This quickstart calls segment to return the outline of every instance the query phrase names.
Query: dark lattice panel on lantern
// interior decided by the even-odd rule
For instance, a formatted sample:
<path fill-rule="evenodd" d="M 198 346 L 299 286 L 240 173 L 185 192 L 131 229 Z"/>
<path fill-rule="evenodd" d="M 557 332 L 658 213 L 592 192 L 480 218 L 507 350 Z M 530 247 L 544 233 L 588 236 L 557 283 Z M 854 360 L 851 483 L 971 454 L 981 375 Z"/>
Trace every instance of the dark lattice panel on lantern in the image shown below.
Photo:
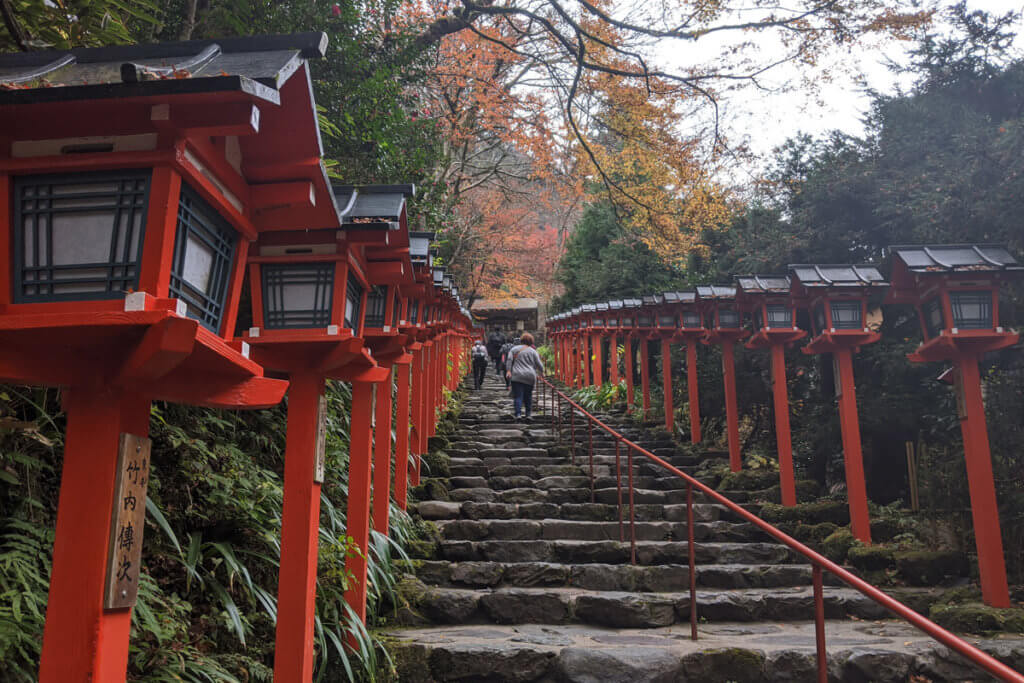
<path fill-rule="evenodd" d="M 202 325 L 215 332 L 219 329 L 224 309 L 233 258 L 239 234 L 204 200 L 190 188 L 183 184 L 179 204 L 178 221 L 169 291 L 172 297 L 186 302 L 188 316 L 197 319 Z"/>
<path fill-rule="evenodd" d="M 261 277 L 263 290 L 264 326 L 269 329 L 306 328 L 325 327 L 330 325 L 335 267 L 333 263 L 304 263 L 300 264 L 265 264 L 261 266 Z"/>
<path fill-rule="evenodd" d="M 783 304 L 769 304 L 766 306 L 767 312 L 767 326 L 771 328 L 793 327 L 792 316 L 792 308 Z"/>
<path fill-rule="evenodd" d="M 419 322 L 418 318 L 419 314 L 419 299 L 411 299 L 409 307 L 409 314 L 408 322 L 411 324 L 418 324 Z"/>
<path fill-rule="evenodd" d="M 26 176 L 14 178 L 14 302 L 28 302 L 117 298 L 137 289 L 150 181 L 150 171 L 118 171 L 120 172 L 65 175 Z"/>
<path fill-rule="evenodd" d="M 737 311 L 729 309 L 719 309 L 718 312 L 719 328 L 740 328 L 740 316 Z"/>
<path fill-rule="evenodd" d="M 385 317 L 386 313 L 388 288 L 385 286 L 372 286 L 367 295 L 366 311 L 364 325 L 369 328 L 383 328 L 386 323 Z"/>
<path fill-rule="evenodd" d="M 959 329 L 993 329 L 993 320 L 992 293 L 988 291 L 971 292 L 961 291 L 952 291 L 950 296 L 953 319 L 953 326 Z"/>
<path fill-rule="evenodd" d="M 861 314 L 861 301 L 831 301 L 831 310 L 832 328 L 837 330 L 844 329 L 862 329 Z"/>
<path fill-rule="evenodd" d="M 942 305 L 940 297 L 936 296 L 925 303 L 922 307 L 923 317 L 929 338 L 937 337 L 944 328 Z"/>
<path fill-rule="evenodd" d="M 359 323 L 361 302 L 363 293 L 363 288 L 356 278 L 350 274 L 347 281 L 346 291 L 345 314 L 343 322 L 344 326 L 356 333 Z"/>

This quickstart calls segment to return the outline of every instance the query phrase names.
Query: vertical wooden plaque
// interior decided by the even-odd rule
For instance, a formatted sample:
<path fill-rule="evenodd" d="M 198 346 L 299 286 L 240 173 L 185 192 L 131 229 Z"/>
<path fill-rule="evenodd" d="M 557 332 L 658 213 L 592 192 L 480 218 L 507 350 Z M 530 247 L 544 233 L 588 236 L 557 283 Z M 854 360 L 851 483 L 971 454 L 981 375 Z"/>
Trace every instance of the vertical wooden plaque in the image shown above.
<path fill-rule="evenodd" d="M 327 403 L 326 396 L 321 395 L 319 399 L 318 408 L 316 419 L 315 458 L 315 464 L 314 483 L 323 484 L 325 477 L 325 453 L 326 431 Z"/>
<path fill-rule="evenodd" d="M 104 609 L 116 609 L 131 608 L 136 602 L 139 580 L 151 447 L 151 439 L 122 432 L 120 439 L 117 475 L 112 504 L 111 525 L 108 546 L 108 561 Z"/>
<path fill-rule="evenodd" d="M 833 376 L 834 388 L 834 394 L 836 398 L 841 398 L 843 391 L 841 373 L 840 367 L 836 353 L 832 353 Z"/>

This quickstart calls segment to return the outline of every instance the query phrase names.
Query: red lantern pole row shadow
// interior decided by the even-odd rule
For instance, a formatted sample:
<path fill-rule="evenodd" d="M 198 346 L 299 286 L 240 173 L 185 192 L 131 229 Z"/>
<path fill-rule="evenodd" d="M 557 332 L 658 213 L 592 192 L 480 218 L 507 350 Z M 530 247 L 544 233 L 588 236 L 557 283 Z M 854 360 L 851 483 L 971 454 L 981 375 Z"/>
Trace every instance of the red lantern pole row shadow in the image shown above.
<path fill-rule="evenodd" d="M 364 554 L 350 566 L 357 579 L 346 599 L 364 617 L 371 492 L 375 490 L 374 525 L 386 532 L 390 478 L 390 377 L 398 367 L 397 501 L 405 505 L 409 455 L 423 454 L 444 387 L 455 388 L 469 321 L 449 280 L 436 284 L 429 265 L 429 236 L 406 231 L 405 202 L 412 186 L 332 189 L 326 178 L 306 60 L 324 56 L 326 35 L 299 35 L 84 50 L 10 60 L 0 55 L 4 83 L 34 83 L 59 67 L 65 88 L 0 88 L 0 231 L 10 248 L 0 267 L 0 380 L 63 388 L 68 422 L 51 581 L 39 676 L 45 682 L 125 680 L 132 608 L 138 587 L 150 460 L 147 422 L 153 399 L 230 409 L 270 407 L 281 401 L 289 382 L 264 377 L 264 367 L 290 380 L 275 667 L 278 680 L 311 681 L 320 486 L 324 480 L 325 381 L 349 380 L 353 390 L 348 531 Z M 233 340 L 248 256 L 254 325 L 242 338 Z M 378 395 L 377 476 L 371 487 L 374 392 Z"/>

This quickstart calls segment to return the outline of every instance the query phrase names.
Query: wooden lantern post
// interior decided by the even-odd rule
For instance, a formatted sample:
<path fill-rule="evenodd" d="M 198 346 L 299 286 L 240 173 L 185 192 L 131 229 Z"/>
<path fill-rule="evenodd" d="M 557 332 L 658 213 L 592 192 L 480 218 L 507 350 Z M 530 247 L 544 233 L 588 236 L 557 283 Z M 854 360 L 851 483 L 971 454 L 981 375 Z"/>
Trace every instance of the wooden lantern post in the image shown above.
<path fill-rule="evenodd" d="M 1002 245 L 969 245 L 894 246 L 888 249 L 892 257 L 891 287 L 886 303 L 915 305 L 920 320 L 924 341 L 909 358 L 914 362 L 952 362 L 954 369 L 952 376 L 963 440 L 981 587 L 985 604 L 996 607 L 1010 607 L 1003 547 L 979 369 L 979 361 L 985 353 L 1009 347 L 1020 341 L 1018 333 L 1001 327 L 999 316 L 999 289 L 1005 281 L 1022 277 L 1024 268 Z"/>
<path fill-rule="evenodd" d="M 582 386 L 593 386 L 596 382 L 596 376 L 594 362 L 594 340 L 591 329 L 593 313 L 595 309 L 593 304 L 582 304 L 577 315 L 580 327 L 580 341 L 582 352 Z"/>
<path fill-rule="evenodd" d="M 796 307 L 790 296 L 791 282 L 787 275 L 750 275 L 737 277 L 737 300 L 742 308 L 751 314 L 752 335 L 745 345 L 749 349 L 769 349 L 771 354 L 771 368 L 775 427 L 779 465 L 781 500 L 784 506 L 793 506 L 797 502 L 793 461 L 785 357 L 785 349 L 807 334 L 796 325 Z"/>
<path fill-rule="evenodd" d="M 582 344 L 584 334 L 581 328 L 581 322 L 580 318 L 581 308 L 577 307 L 571 310 L 569 314 L 571 322 L 571 345 L 572 355 L 571 386 L 575 388 L 582 388 L 584 381 L 583 368 L 585 367 L 586 357 L 585 351 Z"/>
<path fill-rule="evenodd" d="M 742 463 L 739 440 L 738 415 L 735 376 L 734 344 L 748 334 L 741 326 L 741 315 L 736 305 L 736 291 L 733 286 L 697 286 L 696 293 L 699 306 L 704 315 L 706 332 L 702 341 L 706 344 L 718 344 L 721 348 L 729 450 L 731 472 L 741 471 Z"/>
<path fill-rule="evenodd" d="M 591 326 L 594 352 L 593 359 L 593 372 L 595 385 L 599 387 L 604 384 L 604 340 L 607 335 L 607 321 L 609 313 L 609 308 L 606 302 L 593 304 L 595 310 L 591 317 Z"/>
<path fill-rule="evenodd" d="M 404 205 L 413 188 L 377 187 L 359 189 L 340 187 L 332 189 L 341 212 L 332 230 L 298 230 L 265 232 L 251 248 L 249 256 L 254 325 L 243 335 L 260 364 L 289 376 L 293 384 L 289 395 L 277 625 L 275 645 L 275 677 L 310 682 L 313 671 L 313 637 L 319 521 L 320 488 L 325 479 L 324 460 L 326 406 L 324 392 L 327 378 L 352 382 L 354 403 L 376 395 L 378 421 L 387 391 L 374 388 L 390 377 L 389 367 L 378 363 L 366 341 L 368 333 L 375 333 L 380 302 L 374 282 L 401 277 L 408 261 L 408 241 Z M 365 615 L 367 556 L 369 549 L 369 524 L 372 412 L 352 410 L 347 534 L 355 540 L 364 556 L 347 559 L 356 582 L 347 599 L 357 614 Z M 390 468 L 377 468 L 376 492 L 384 491 L 385 504 L 391 482 L 378 479 L 382 471 L 389 476 Z M 380 260 L 383 247 L 390 243 L 405 249 L 393 255 L 394 263 Z M 383 204 L 396 207 L 393 216 L 381 216 Z M 386 313 L 395 315 L 390 301 Z M 390 426 L 390 401 L 386 415 Z"/>
<path fill-rule="evenodd" d="M 637 337 L 637 318 L 642 301 L 634 298 L 623 299 L 623 307 L 620 317 L 620 328 L 623 332 L 625 345 L 625 359 L 624 370 L 626 374 L 627 386 L 627 413 L 632 413 L 635 400 L 635 372 L 634 368 L 635 354 L 633 347 L 633 342 Z"/>
<path fill-rule="evenodd" d="M 609 371 L 611 383 L 617 388 L 620 383 L 619 361 L 618 348 L 619 320 L 623 304 L 621 300 L 612 300 L 607 303 L 608 309 L 606 324 L 609 334 Z"/>
<path fill-rule="evenodd" d="M 650 420 L 650 368 L 649 345 L 650 340 L 657 337 L 656 318 L 657 310 L 659 306 L 658 299 L 653 295 L 646 295 L 641 298 L 641 306 L 638 311 L 636 327 L 640 353 L 643 421 Z"/>
<path fill-rule="evenodd" d="M 701 443 L 702 437 L 699 398 L 699 384 L 697 360 L 697 344 L 706 334 L 702 317 L 698 309 L 695 292 L 674 292 L 665 294 L 666 300 L 673 299 L 677 312 L 678 326 L 674 338 L 685 344 L 686 351 L 687 385 L 689 409 L 690 439 L 692 444 Z"/>
<path fill-rule="evenodd" d="M 0 82 L 19 87 L 0 89 L 0 224 L 8 251 L 0 278 L 0 379 L 11 382 L 65 387 L 68 421 L 49 597 L 39 674 L 40 682 L 125 680 L 131 615 L 138 586 L 148 478 L 150 401 L 161 400 L 224 408 L 256 408 L 278 404 L 288 384 L 266 378 L 243 342 L 233 341 L 248 244 L 264 231 L 301 225 L 313 229 L 336 227 L 338 218 L 324 169 L 306 59 L 323 57 L 327 37 L 317 34 L 257 37 L 0 56 Z M 33 87 L 48 78 L 59 80 L 59 87 Z"/>
<path fill-rule="evenodd" d="M 671 371 L 671 344 L 677 337 L 679 323 L 680 297 L 683 293 L 675 292 L 668 292 L 656 296 L 659 305 L 656 311 L 655 323 L 657 330 L 656 335 L 660 342 L 660 350 L 662 362 L 662 384 L 664 399 L 664 425 L 669 434 L 674 434 L 674 401 Z"/>
<path fill-rule="evenodd" d="M 880 334 L 868 323 L 868 300 L 873 291 L 884 290 L 888 286 L 875 266 L 813 265 L 789 265 L 792 297 L 809 310 L 813 335 L 802 351 L 808 354 L 831 353 L 833 358 L 835 389 L 838 398 L 848 500 L 853 536 L 865 543 L 871 542 L 869 517 L 852 360 L 852 353 L 861 346 L 879 340 Z"/>

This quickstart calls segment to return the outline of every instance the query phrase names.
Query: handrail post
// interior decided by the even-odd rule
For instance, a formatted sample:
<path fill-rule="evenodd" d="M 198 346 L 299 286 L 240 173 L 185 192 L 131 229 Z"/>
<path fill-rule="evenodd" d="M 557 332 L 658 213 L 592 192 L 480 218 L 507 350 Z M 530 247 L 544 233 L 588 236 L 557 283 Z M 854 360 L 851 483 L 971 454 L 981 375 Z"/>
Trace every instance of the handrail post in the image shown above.
<path fill-rule="evenodd" d="M 815 612 L 815 626 L 817 661 L 817 679 L 819 683 L 828 683 L 827 658 L 825 636 L 823 588 L 822 568 L 815 564 L 812 571 Z"/>
<path fill-rule="evenodd" d="M 570 442 L 571 456 L 571 464 L 575 465 L 576 444 L 575 443 L 575 406 L 571 401 L 569 405 L 570 410 L 571 436 Z"/>
<path fill-rule="evenodd" d="M 615 454 L 616 474 L 617 490 L 618 522 L 619 538 L 620 542 L 624 542 L 624 535 L 622 515 L 622 502 L 621 479 L 620 454 L 620 439 L 616 437 L 615 446 L 616 447 Z"/>
<path fill-rule="evenodd" d="M 693 504 L 693 484 L 687 481 L 687 516 L 688 538 L 687 544 L 689 568 L 690 611 L 691 639 L 695 641 L 698 639 L 697 626 L 697 604 L 695 566 L 695 543 Z"/>
<path fill-rule="evenodd" d="M 593 420 L 588 417 L 588 439 L 589 461 L 589 468 L 591 495 L 591 503 L 595 503 L 595 490 L 594 467 L 593 431 Z"/>
<path fill-rule="evenodd" d="M 635 521 L 635 505 L 633 479 L 633 448 L 631 444 L 628 450 L 628 463 L 627 461 L 628 473 L 629 501 L 630 519 L 631 551 L 631 564 L 636 565 L 636 544 Z"/>

